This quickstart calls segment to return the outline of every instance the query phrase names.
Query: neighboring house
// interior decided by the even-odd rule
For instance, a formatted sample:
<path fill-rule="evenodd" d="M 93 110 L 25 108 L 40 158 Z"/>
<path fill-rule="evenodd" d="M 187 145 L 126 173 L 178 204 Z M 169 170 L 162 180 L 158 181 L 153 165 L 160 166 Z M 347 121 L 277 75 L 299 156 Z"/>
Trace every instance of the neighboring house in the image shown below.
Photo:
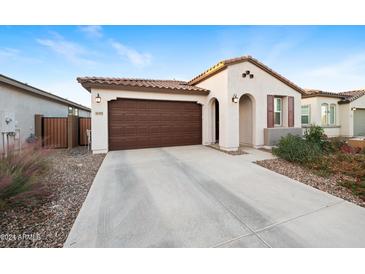
<path fill-rule="evenodd" d="M 19 140 L 19 134 L 21 142 L 24 142 L 30 135 L 35 133 L 35 114 L 39 114 L 48 117 L 67 117 L 69 113 L 83 117 L 90 117 L 90 109 L 86 107 L 68 100 L 18 81 L 0 74 L 0 118 L 2 119 L 6 116 L 14 117 L 15 123 L 15 127 L 17 131 L 17 140 Z M 2 136 L 0 136 L 0 151 L 2 150 L 3 146 Z M 5 124 L 1 120 L 0 127 L 0 133 L 5 130 L 1 126 Z"/>
<path fill-rule="evenodd" d="M 301 122 L 304 129 L 312 124 L 319 125 L 324 128 L 326 134 L 330 137 L 345 136 L 343 137 L 365 136 L 365 90 L 358 90 L 336 93 L 317 90 L 306 90 L 306 94 L 302 96 L 302 114 Z"/>
<path fill-rule="evenodd" d="M 238 57 L 220 62 L 188 82 L 172 80 L 159 80 L 116 78 L 84 77 L 76 79 L 92 94 L 92 149 L 94 153 L 105 152 L 109 150 L 167 146 L 218 143 L 221 149 L 228 150 L 236 150 L 241 144 L 256 147 L 274 144 L 280 137 L 289 133 L 301 134 L 301 97 L 304 91 L 296 85 L 250 56 Z"/>

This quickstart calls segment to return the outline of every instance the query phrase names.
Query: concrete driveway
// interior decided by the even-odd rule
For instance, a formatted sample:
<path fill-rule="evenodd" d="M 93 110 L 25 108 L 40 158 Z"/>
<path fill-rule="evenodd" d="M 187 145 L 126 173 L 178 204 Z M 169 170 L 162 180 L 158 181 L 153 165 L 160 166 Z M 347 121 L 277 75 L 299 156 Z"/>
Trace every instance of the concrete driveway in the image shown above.
<path fill-rule="evenodd" d="M 365 209 L 258 166 L 253 161 L 270 157 L 268 153 L 251 149 L 249 155 L 233 156 L 202 146 L 188 146 L 165 148 L 117 151 L 108 153 L 97 175 L 66 242 L 64 247 L 365 247 Z"/>

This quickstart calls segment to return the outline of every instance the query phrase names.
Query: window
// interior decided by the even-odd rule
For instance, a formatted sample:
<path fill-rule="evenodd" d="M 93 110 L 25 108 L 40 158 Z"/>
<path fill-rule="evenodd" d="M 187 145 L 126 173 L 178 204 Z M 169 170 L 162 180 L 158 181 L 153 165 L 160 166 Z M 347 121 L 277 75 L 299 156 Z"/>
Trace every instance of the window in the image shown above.
<path fill-rule="evenodd" d="M 310 105 L 303 105 L 301 108 L 301 123 L 305 125 L 311 124 L 310 123 Z"/>
<path fill-rule="evenodd" d="M 321 105 L 321 124 L 324 126 L 328 125 L 328 118 L 329 114 L 328 105 L 329 104 L 325 103 Z"/>
<path fill-rule="evenodd" d="M 321 106 L 321 122 L 323 126 L 334 125 L 336 124 L 336 106 L 335 104 L 331 104 L 330 107 L 327 103 L 323 103 Z"/>
<path fill-rule="evenodd" d="M 281 126 L 282 124 L 282 98 L 274 98 L 274 125 L 277 126 Z"/>
<path fill-rule="evenodd" d="M 74 116 L 78 116 L 79 114 L 79 110 L 76 108 L 74 108 L 74 113 L 73 111 Z"/>
<path fill-rule="evenodd" d="M 73 113 L 73 108 L 72 107 L 68 107 L 68 115 L 72 115 Z"/>
<path fill-rule="evenodd" d="M 331 104 L 330 107 L 329 120 L 329 124 L 331 125 L 335 125 L 336 121 L 336 106 L 335 104 Z"/>

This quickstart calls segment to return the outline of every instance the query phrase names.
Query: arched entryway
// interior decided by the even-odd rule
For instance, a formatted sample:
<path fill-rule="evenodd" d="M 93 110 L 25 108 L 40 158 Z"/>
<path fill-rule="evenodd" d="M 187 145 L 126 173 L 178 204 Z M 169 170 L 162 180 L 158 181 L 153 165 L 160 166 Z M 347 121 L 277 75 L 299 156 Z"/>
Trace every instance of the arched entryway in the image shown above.
<path fill-rule="evenodd" d="M 245 94 L 240 97 L 239 104 L 239 141 L 240 145 L 249 146 L 253 146 L 254 142 L 254 128 L 255 122 L 254 107 L 254 98 L 249 94 Z"/>
<path fill-rule="evenodd" d="M 212 98 L 210 104 L 211 114 L 210 112 L 211 122 L 211 142 L 214 143 L 219 143 L 219 103 L 217 99 L 216 98 Z"/>

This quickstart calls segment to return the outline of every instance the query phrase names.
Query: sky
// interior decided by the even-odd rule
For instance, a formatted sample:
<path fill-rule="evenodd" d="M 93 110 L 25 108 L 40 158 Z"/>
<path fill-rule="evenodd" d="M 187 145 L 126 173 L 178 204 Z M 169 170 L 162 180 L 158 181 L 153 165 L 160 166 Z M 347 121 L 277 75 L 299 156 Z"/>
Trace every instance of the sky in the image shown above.
<path fill-rule="evenodd" d="M 90 95 L 75 79 L 80 76 L 126 77 L 143 78 L 189 80 L 221 60 L 246 55 L 251 55 L 302 88 L 312 88 L 336 92 L 354 89 L 365 88 L 365 26 L 0 26 L 0 73 L 20 81 L 90 107 Z"/>

